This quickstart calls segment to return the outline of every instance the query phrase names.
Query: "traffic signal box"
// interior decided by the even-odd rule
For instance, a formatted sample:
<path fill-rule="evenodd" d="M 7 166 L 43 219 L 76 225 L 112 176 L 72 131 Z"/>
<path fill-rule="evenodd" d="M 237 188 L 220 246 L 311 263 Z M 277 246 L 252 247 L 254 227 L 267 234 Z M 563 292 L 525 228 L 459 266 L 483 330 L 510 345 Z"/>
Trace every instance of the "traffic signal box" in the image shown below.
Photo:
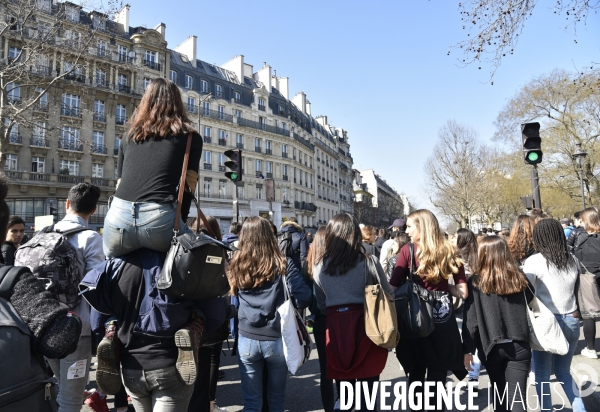
<path fill-rule="evenodd" d="M 524 156 L 524 159 L 527 164 L 535 165 L 541 163 L 543 155 L 541 148 L 541 138 L 539 133 L 540 127 L 540 123 L 537 122 L 533 123 L 521 124 Z"/>
<path fill-rule="evenodd" d="M 225 176 L 235 183 L 242 180 L 243 171 L 242 168 L 242 154 L 240 149 L 226 150 L 224 154 L 231 160 L 225 162 L 225 166 L 231 170 L 225 173 Z"/>

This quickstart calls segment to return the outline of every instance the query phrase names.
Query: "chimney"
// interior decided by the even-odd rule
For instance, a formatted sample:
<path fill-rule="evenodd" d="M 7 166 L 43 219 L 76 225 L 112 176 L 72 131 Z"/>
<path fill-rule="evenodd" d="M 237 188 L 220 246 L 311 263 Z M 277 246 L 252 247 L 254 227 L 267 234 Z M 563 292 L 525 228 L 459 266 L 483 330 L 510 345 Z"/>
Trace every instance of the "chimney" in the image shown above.
<path fill-rule="evenodd" d="M 129 32 L 129 14 L 130 6 L 129 4 L 125 4 L 125 6 L 119 11 L 115 13 L 114 17 L 114 21 L 123 25 L 124 31 L 124 32 L 128 34 Z"/>
<path fill-rule="evenodd" d="M 285 98 L 289 100 L 289 78 L 287 77 L 281 77 L 277 78 L 278 81 L 279 91 Z"/>
<path fill-rule="evenodd" d="M 307 99 L 306 102 L 306 106 L 305 113 L 310 116 L 311 116 L 311 104 Z"/>
<path fill-rule="evenodd" d="M 237 77 L 240 84 L 244 84 L 244 55 L 238 55 L 229 61 L 219 67 L 234 72 Z"/>
<path fill-rule="evenodd" d="M 266 90 L 270 93 L 272 92 L 271 87 L 272 82 L 271 73 L 271 66 L 265 63 L 264 67 L 254 74 L 253 78 L 259 81 L 265 86 Z"/>
<path fill-rule="evenodd" d="M 197 45 L 197 36 L 191 35 L 183 42 L 174 49 L 175 51 L 187 56 L 189 60 L 193 67 L 196 67 L 197 63 L 196 53 Z"/>
<path fill-rule="evenodd" d="M 305 93 L 301 91 L 296 94 L 292 100 L 292 104 L 293 102 L 297 108 L 298 107 L 302 112 L 306 113 L 306 97 Z"/>
<path fill-rule="evenodd" d="M 165 39 L 166 41 L 166 26 L 165 24 L 161 22 L 160 24 L 155 27 L 155 30 L 160 33 L 164 40 Z"/>

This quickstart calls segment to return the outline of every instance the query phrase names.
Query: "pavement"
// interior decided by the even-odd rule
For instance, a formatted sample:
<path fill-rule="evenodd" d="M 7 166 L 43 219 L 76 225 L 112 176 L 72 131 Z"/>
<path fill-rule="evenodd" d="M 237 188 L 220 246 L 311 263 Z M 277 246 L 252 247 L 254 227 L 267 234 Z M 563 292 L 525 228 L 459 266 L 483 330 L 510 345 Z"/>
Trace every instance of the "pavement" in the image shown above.
<path fill-rule="evenodd" d="M 319 389 L 319 364 L 315 345 L 309 360 L 299 370 L 296 376 L 289 375 L 286 392 L 286 410 L 290 412 L 323 412 Z M 579 354 L 584 347 L 583 330 L 581 335 L 571 369 L 573 375 L 585 395 L 583 399 L 587 412 L 600 412 L 600 360 L 585 357 Z M 237 361 L 237 357 L 231 355 L 226 343 L 221 360 L 221 368 L 225 373 L 225 377 L 218 382 L 216 403 L 220 407 L 230 412 L 242 411 L 243 407 L 243 398 Z M 399 364 L 394 353 L 390 350 L 385 368 L 381 375 L 380 381 L 389 381 L 393 384 L 397 382 L 406 382 L 406 377 Z M 488 390 L 490 386 L 486 371 L 482 368 L 477 396 L 473 401 L 476 411 L 494 411 L 493 406 L 489 401 Z M 552 391 L 552 397 L 554 409 L 566 412 L 572 411 L 571 406 L 556 379 L 552 377 L 552 387 L 557 389 Z M 539 411 L 534 385 L 527 390 L 529 411 Z M 467 405 L 468 397 L 467 392 L 463 390 L 460 396 L 461 404 Z M 95 373 L 93 368 L 90 378 L 90 387 L 94 386 Z M 596 348 L 600 343 L 600 327 L 598 327 L 596 338 Z M 448 411 L 461 410 L 455 402 L 453 408 Z M 458 382 L 455 377 L 449 374 L 449 381 Z M 81 412 L 90 412 L 87 408 L 83 407 Z M 109 397 L 109 407 L 112 407 Z M 386 404 L 391 407 L 391 401 Z"/>

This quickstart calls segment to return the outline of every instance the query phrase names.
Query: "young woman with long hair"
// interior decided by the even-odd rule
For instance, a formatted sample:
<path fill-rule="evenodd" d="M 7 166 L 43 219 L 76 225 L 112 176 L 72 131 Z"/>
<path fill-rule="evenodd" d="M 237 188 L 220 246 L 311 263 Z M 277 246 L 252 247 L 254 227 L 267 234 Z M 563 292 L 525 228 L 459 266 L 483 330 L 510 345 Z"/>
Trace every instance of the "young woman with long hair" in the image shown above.
<path fill-rule="evenodd" d="M 194 130 L 188 117 L 178 87 L 171 81 L 162 78 L 152 79 L 146 90 L 138 107 L 128 123 L 128 130 L 120 145 L 118 159 L 117 173 L 119 177 L 119 183 L 105 219 L 103 237 L 105 255 L 109 258 L 120 256 L 143 247 L 162 252 L 168 251 L 171 243 L 175 221 L 178 191 L 188 136 L 192 133 L 192 138 L 186 182 L 187 190 L 193 191 L 197 183 L 199 166 L 202 149 L 202 140 L 199 134 Z M 189 231 L 184 222 L 190 205 L 184 202 L 180 224 L 180 234 Z"/>
<path fill-rule="evenodd" d="M 451 295 L 465 300 L 468 294 L 464 268 L 461 260 L 450 241 L 446 239 L 434 214 L 428 210 L 420 209 L 408 215 L 406 232 L 409 236 L 414 247 L 414 257 L 410 253 L 410 243 L 401 249 L 390 283 L 394 289 L 400 287 L 410 276 L 411 259 L 414 259 L 416 269 L 415 281 L 428 290 L 434 298 L 434 312 L 435 330 L 427 338 L 403 339 L 401 334 L 400 342 L 396 350 L 396 355 L 408 376 L 409 383 L 430 381 L 445 383 L 448 370 L 452 370 L 459 379 L 463 379 L 466 374 L 463 364 L 462 345 L 457 323 L 453 311 Z M 451 285 L 448 281 L 452 277 L 456 285 Z M 432 406 L 436 404 L 436 396 L 431 401 Z"/>
<path fill-rule="evenodd" d="M 596 284 L 596 288 L 600 289 L 600 216 L 596 207 L 591 207 L 585 209 L 581 214 L 581 219 L 585 232 L 577 234 L 574 243 L 574 254 L 590 273 L 594 275 Z M 600 304 L 595 297 L 598 294 L 590 293 L 582 293 L 584 300 L 585 298 L 584 306 L 591 309 L 582 313 L 583 321 L 583 329 L 586 346 L 580 354 L 593 359 L 597 359 L 598 357 L 595 346 L 596 326 L 596 322 L 600 315 Z"/>
<path fill-rule="evenodd" d="M 320 391 L 324 412 L 333 412 L 335 401 L 335 392 L 333 379 L 328 379 L 326 375 L 327 367 L 326 344 L 326 312 L 321 312 L 318 307 L 314 282 L 314 267 L 320 262 L 325 251 L 325 236 L 326 230 L 325 226 L 321 226 L 314 235 L 313 241 L 310 245 L 307 258 L 306 266 L 304 271 L 307 277 L 306 281 L 313 292 L 313 301 L 309 309 L 311 314 L 314 316 L 313 334 L 319 358 L 320 376 Z"/>
<path fill-rule="evenodd" d="M 462 260 L 465 268 L 465 273 L 467 277 L 472 274 L 476 270 L 478 259 L 477 249 L 478 249 L 477 239 L 475 235 L 470 229 L 461 228 L 456 231 L 456 245 L 458 254 Z"/>
<path fill-rule="evenodd" d="M 377 282 L 389 293 L 393 293 L 377 257 L 367 255 L 363 252 L 361 231 L 357 221 L 351 214 L 337 214 L 329 221 L 325 233 L 325 250 L 314 268 L 315 291 L 319 310 L 327 315 L 326 327 L 327 337 L 326 353 L 327 361 L 327 378 L 335 379 L 339 395 L 341 382 L 366 382 L 372 388 L 385 366 L 388 351 L 375 345 L 365 334 L 364 306 L 365 300 L 364 294 L 366 282 Z"/>
<path fill-rule="evenodd" d="M 564 355 L 557 355 L 542 351 L 533 350 L 533 365 L 536 381 L 536 389 L 542 410 L 552 410 L 552 401 L 549 392 L 544 390 L 543 386 L 548 384 L 552 370 L 561 384 L 574 412 L 581 412 L 585 410 L 578 388 L 571 375 L 570 368 L 580 334 L 579 323 L 580 317 L 577 307 L 575 288 L 579 273 L 577 263 L 569 251 L 563 229 L 559 222 L 550 218 L 543 218 L 538 221 L 533 232 L 533 238 L 538 252 L 527 259 L 523 266 L 523 271 L 535 289 L 536 296 L 555 316 L 569 343 L 569 352 Z"/>
<path fill-rule="evenodd" d="M 465 366 L 470 372 L 473 368 L 473 356 L 477 350 L 480 360 L 485 366 L 495 393 L 503 394 L 506 388 L 508 394 L 501 399 L 494 399 L 495 411 L 526 410 L 526 399 L 527 381 L 531 360 L 531 349 L 529 343 L 529 334 L 526 303 L 533 297 L 525 277 L 512 257 L 506 241 L 498 236 L 488 236 L 481 239 L 477 254 L 477 264 L 471 267 L 473 274 L 468 278 L 469 295 L 465 302 L 462 329 L 464 360 Z M 511 409 L 510 404 L 523 409 Z"/>
<path fill-rule="evenodd" d="M 285 302 L 284 286 L 285 281 L 296 308 L 303 309 L 310 305 L 312 296 L 293 260 L 282 255 L 268 220 L 254 216 L 245 220 L 239 238 L 238 251 L 233 255 L 228 274 L 231 287 L 231 293 L 239 299 L 238 320 L 238 362 L 240 371 L 245 411 L 259 412 L 262 408 L 263 398 L 263 368 L 268 369 L 268 403 L 270 412 L 284 412 L 285 393 L 288 371 L 283 351 L 280 321 L 280 316 L 276 309 Z"/>
<path fill-rule="evenodd" d="M 509 248 L 513 257 L 521 267 L 526 258 L 527 258 L 535 253 L 533 238 L 533 229 L 535 225 L 534 219 L 526 215 L 519 215 L 513 224 L 508 242 Z"/>
<path fill-rule="evenodd" d="M 3 262 L 5 266 L 13 266 L 15 259 L 15 253 L 22 241 L 25 233 L 25 221 L 19 216 L 13 215 L 9 217 L 5 241 L 1 248 Z"/>

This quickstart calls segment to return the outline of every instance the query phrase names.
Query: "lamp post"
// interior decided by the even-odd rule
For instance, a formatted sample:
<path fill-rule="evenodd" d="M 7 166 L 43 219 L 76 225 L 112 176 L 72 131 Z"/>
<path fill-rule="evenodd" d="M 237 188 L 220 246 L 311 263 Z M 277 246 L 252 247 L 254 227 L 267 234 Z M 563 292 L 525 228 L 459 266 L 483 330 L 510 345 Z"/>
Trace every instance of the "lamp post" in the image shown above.
<path fill-rule="evenodd" d="M 572 156 L 574 160 L 576 160 L 579 167 L 580 175 L 581 188 L 582 204 L 582 210 L 586 209 L 585 208 L 585 198 L 584 185 L 583 164 L 584 160 L 587 154 L 581 147 L 581 143 L 577 143 L 575 148 L 577 148 L 575 152 Z"/>

